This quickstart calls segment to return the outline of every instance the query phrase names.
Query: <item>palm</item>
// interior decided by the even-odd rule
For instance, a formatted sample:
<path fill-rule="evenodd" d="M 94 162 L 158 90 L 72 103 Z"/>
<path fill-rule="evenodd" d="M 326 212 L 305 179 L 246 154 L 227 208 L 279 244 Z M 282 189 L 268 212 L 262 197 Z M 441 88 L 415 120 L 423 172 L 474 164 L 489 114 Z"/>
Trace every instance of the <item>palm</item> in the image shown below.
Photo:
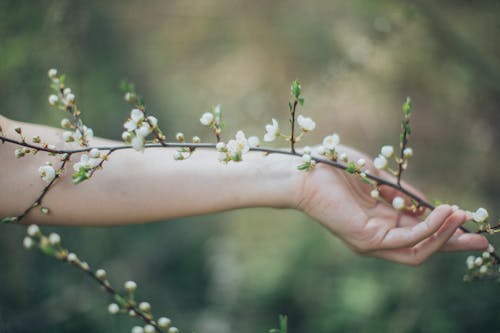
<path fill-rule="evenodd" d="M 453 210 L 449 205 L 444 205 L 437 208 L 421 223 L 417 216 L 413 216 L 396 211 L 388 205 L 374 199 L 370 197 L 371 186 L 360 181 L 357 176 L 351 175 L 326 165 L 320 164 L 306 176 L 299 207 L 339 237 L 357 252 L 372 255 L 407 264 L 417 265 L 439 249 L 448 250 L 456 250 L 485 249 L 489 244 L 483 236 L 462 233 L 457 228 L 466 221 L 466 213 L 460 210 Z M 390 202 L 397 192 L 391 188 L 383 187 L 380 190 L 382 198 Z M 363 158 L 370 160 L 358 152 L 344 148 L 352 160 Z M 371 165 L 366 165 L 372 174 L 377 174 L 377 170 Z"/>

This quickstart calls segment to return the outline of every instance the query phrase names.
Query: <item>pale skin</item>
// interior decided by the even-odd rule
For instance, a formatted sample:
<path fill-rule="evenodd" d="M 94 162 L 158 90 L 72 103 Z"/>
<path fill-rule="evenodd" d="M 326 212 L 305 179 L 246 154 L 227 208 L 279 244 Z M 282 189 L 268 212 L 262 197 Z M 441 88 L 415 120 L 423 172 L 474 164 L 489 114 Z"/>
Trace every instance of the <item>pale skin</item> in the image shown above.
<path fill-rule="evenodd" d="M 310 172 L 300 172 L 296 168 L 301 162 L 299 157 L 273 154 L 265 156 L 257 152 L 246 153 L 243 162 L 223 164 L 217 161 L 214 150 L 197 149 L 190 159 L 176 162 L 172 157 L 173 150 L 168 148 L 154 148 L 141 153 L 131 150 L 115 151 L 104 165 L 90 180 L 76 186 L 72 184 L 70 175 L 72 168 L 70 163 L 65 174 L 51 189 L 44 199 L 43 205 L 50 208 L 50 214 L 44 215 L 37 209 L 32 210 L 22 223 L 30 223 L 72 226 L 85 225 L 99 226 L 149 222 L 248 207 L 267 207 L 296 209 L 304 212 L 339 237 L 356 252 L 410 265 L 419 265 L 437 251 L 487 250 L 488 240 L 479 234 L 466 234 L 458 229 L 466 220 L 465 212 L 443 204 L 425 217 L 409 212 L 398 212 L 389 205 L 369 197 L 371 188 L 355 177 L 326 165 L 318 165 Z M 45 185 L 37 173 L 38 167 L 50 160 L 56 168 L 61 161 L 42 152 L 19 159 L 14 154 L 15 144 L 5 143 L 0 145 L 1 174 L 0 179 L 0 217 L 18 215 L 33 202 Z M 0 122 L 4 135 L 15 139 L 19 138 L 13 128 L 22 127 L 25 138 L 40 136 L 43 140 L 60 148 L 71 148 L 61 140 L 61 131 L 52 127 L 16 122 L 0 116 Z M 117 146 L 123 143 L 94 137 L 90 146 Z M 348 147 L 341 147 L 353 161 L 361 158 L 370 161 L 368 157 Z M 381 197 L 390 202 L 397 192 L 389 187 L 381 187 Z M 368 161 L 370 173 L 389 178 L 386 174 L 378 172 Z M 74 155 L 71 163 L 76 163 L 80 156 Z"/>

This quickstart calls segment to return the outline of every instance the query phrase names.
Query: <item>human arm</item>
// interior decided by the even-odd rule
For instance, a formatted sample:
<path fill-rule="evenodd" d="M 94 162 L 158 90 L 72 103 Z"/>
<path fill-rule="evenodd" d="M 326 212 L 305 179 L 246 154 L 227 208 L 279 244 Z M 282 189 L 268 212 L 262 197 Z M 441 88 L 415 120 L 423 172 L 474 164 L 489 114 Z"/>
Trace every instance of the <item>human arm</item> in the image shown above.
<path fill-rule="evenodd" d="M 198 149 L 189 160 L 174 161 L 171 148 L 147 149 L 143 154 L 130 150 L 116 151 L 90 181 L 75 186 L 68 175 L 62 178 L 47 195 L 43 203 L 51 209 L 50 215 L 44 215 L 35 209 L 26 219 L 29 223 L 71 225 L 111 225 L 152 221 L 246 207 L 267 206 L 271 207 L 294 208 L 304 211 L 342 239 L 358 252 L 408 264 L 419 264 L 437 250 L 474 250 L 485 249 L 488 244 L 483 236 L 463 234 L 456 229 L 465 221 L 465 213 L 446 206 L 439 207 L 420 224 L 417 217 L 401 213 L 369 196 L 369 187 L 364 185 L 357 179 L 329 166 L 319 165 L 308 173 L 300 172 L 295 168 L 300 162 L 299 157 L 274 154 L 267 156 L 254 152 L 245 155 L 244 162 L 223 164 L 216 160 L 214 152 Z M 12 143 L 0 145 L 0 157 L 2 161 L 1 187 L 17 190 L 0 192 L 0 216 L 16 214 L 32 201 L 45 185 L 35 171 L 50 158 L 42 153 L 19 160 L 14 157 Z M 24 135 L 28 138 L 39 135 L 46 141 L 62 146 L 61 131 L 48 127 L 14 122 L 0 117 L 4 133 L 9 136 L 15 136 L 13 129 L 18 126 L 22 127 Z M 94 139 L 89 145 L 120 145 L 120 143 L 102 139 Z M 382 196 L 389 200 L 396 194 L 388 189 L 382 189 Z M 354 150 L 344 147 L 353 159 L 362 155 Z M 52 157 L 53 164 L 60 163 Z M 15 174 L 19 177 L 7 177 Z"/>

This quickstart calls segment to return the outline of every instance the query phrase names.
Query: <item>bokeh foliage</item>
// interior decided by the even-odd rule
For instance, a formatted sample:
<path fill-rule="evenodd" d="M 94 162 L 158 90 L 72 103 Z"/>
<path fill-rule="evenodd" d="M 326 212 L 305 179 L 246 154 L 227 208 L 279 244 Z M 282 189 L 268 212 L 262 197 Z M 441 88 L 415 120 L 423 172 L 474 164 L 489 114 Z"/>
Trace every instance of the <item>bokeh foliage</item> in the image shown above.
<path fill-rule="evenodd" d="M 414 99 L 413 146 L 416 154 L 406 175 L 430 197 L 459 204 L 471 210 L 483 204 L 498 218 L 500 193 L 499 152 L 497 145 L 500 140 L 500 45 L 500 4 L 496 1 L 381 1 L 359 0 L 265 1 L 191 0 L 145 1 L 51 0 L 29 1 L 0 0 L 0 113 L 13 119 L 56 125 L 61 115 L 49 109 L 47 69 L 53 66 L 68 74 L 87 122 L 97 135 L 118 139 L 129 110 L 119 91 L 119 82 L 126 77 L 134 83 L 171 137 L 177 131 L 209 138 L 197 121 L 200 114 L 219 102 L 224 106 L 227 137 L 240 129 L 263 136 L 263 125 L 273 117 L 285 123 L 290 81 L 300 78 L 306 99 L 304 113 L 319 122 L 318 130 L 306 142 L 312 144 L 336 130 L 344 142 L 376 155 L 381 144 L 397 144 L 401 103 L 408 94 Z M 260 333 L 275 325 L 278 313 L 289 314 L 289 332 L 499 332 L 500 286 L 487 283 L 465 284 L 460 280 L 464 269 L 465 254 L 439 254 L 417 269 L 354 255 L 339 241 L 301 213 L 281 210 L 251 209 L 144 225 L 110 228 L 49 228 L 60 231 L 66 244 L 89 262 L 106 268 L 115 284 L 131 278 L 139 282 L 138 295 L 152 302 L 154 312 L 168 314 L 183 331 Z M 37 253 L 27 253 L 20 247 L 24 228 L 3 225 L 0 237 L 0 332 L 128 332 L 132 320 L 107 315 L 108 298 L 85 276 Z"/>

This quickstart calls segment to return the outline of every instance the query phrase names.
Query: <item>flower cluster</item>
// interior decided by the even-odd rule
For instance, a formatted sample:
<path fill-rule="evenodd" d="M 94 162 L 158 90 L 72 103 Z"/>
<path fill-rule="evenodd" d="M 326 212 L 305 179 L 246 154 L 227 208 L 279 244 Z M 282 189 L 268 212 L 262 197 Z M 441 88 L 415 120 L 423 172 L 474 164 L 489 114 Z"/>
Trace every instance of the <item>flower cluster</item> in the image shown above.
<path fill-rule="evenodd" d="M 122 139 L 127 143 L 131 144 L 133 148 L 137 151 L 144 152 L 144 146 L 146 142 L 146 138 L 157 128 L 158 124 L 158 120 L 153 116 L 148 116 L 146 117 L 143 110 L 135 108 L 130 111 L 130 116 L 124 124 L 124 128 L 127 130 L 122 133 Z"/>
<path fill-rule="evenodd" d="M 217 143 L 216 148 L 218 152 L 218 160 L 222 162 L 226 162 L 233 161 L 237 162 L 241 161 L 244 154 L 248 152 L 251 148 L 255 148 L 259 146 L 260 142 L 257 136 L 246 137 L 243 131 L 238 131 L 236 134 L 235 139 L 228 140 L 227 144 L 222 142 Z"/>
<path fill-rule="evenodd" d="M 89 179 L 91 174 L 92 170 L 96 169 L 101 163 L 103 159 L 99 150 L 93 147 L 88 154 L 82 154 L 79 161 L 77 163 L 73 164 L 73 168 L 75 172 L 72 176 L 73 183 L 78 184 L 83 181 Z"/>
<path fill-rule="evenodd" d="M 466 258 L 467 273 L 464 277 L 464 281 L 472 281 L 472 280 L 488 276 L 497 276 L 500 272 L 500 268 L 495 270 L 496 261 L 492 254 L 494 252 L 494 248 L 490 245 L 487 251 L 483 252 L 480 256 L 474 256 L 472 255 Z"/>
<path fill-rule="evenodd" d="M 220 104 L 212 108 L 211 112 L 206 112 L 201 116 L 200 121 L 202 125 L 207 126 L 211 128 L 217 139 L 217 142 L 220 142 L 223 123 L 222 122 L 222 108 Z"/>
<path fill-rule="evenodd" d="M 340 144 L 340 138 L 338 134 L 334 133 L 334 134 L 326 136 L 322 141 L 322 145 L 318 147 L 318 154 L 322 155 L 331 160 L 336 161 L 338 158 L 337 146 Z M 345 154 L 342 156 L 345 160 L 347 159 L 347 155 Z"/>

